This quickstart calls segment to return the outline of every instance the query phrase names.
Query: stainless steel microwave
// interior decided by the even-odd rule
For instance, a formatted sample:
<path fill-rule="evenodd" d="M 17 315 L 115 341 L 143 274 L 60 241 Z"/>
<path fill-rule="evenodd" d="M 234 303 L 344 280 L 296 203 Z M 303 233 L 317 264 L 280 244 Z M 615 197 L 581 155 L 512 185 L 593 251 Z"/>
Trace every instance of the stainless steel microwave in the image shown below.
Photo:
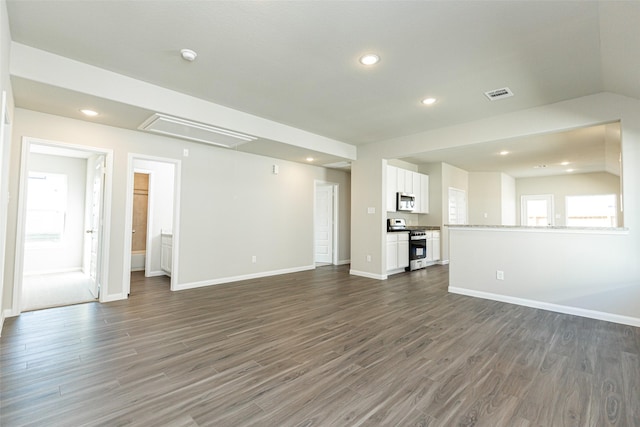
<path fill-rule="evenodd" d="M 415 207 L 415 195 L 401 192 L 397 192 L 397 200 L 396 207 L 397 211 L 414 211 Z"/>

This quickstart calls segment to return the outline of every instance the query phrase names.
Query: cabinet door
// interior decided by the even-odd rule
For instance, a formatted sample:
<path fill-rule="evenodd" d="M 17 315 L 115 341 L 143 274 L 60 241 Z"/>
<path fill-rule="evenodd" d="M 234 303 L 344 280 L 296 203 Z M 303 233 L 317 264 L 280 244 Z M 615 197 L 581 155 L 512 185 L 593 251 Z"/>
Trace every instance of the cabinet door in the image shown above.
<path fill-rule="evenodd" d="M 398 268 L 403 268 L 409 266 L 409 246 L 408 233 L 399 233 L 397 252 L 398 263 Z"/>
<path fill-rule="evenodd" d="M 411 174 L 412 182 L 412 194 L 414 194 L 416 198 L 415 203 L 415 208 L 414 212 L 418 213 L 422 213 L 421 205 L 422 207 L 421 184 L 421 174 L 415 172 Z"/>
<path fill-rule="evenodd" d="M 407 171 L 401 168 L 396 168 L 397 172 L 397 191 L 400 192 L 406 192 L 405 187 L 405 175 Z"/>
<path fill-rule="evenodd" d="M 397 256 L 398 252 L 398 245 L 397 236 L 393 234 L 387 234 L 387 271 L 392 270 L 398 268 L 398 260 Z"/>
<path fill-rule="evenodd" d="M 426 240 L 426 253 L 425 262 L 429 262 L 433 260 L 432 255 L 433 257 L 433 237 L 432 232 L 427 232 L 426 235 L 427 239 Z"/>
<path fill-rule="evenodd" d="M 434 231 L 433 234 L 433 255 L 432 259 L 433 261 L 437 261 L 441 259 L 440 246 L 440 232 L 438 231 Z"/>
<path fill-rule="evenodd" d="M 404 173 L 405 181 L 405 193 L 410 194 L 417 194 L 415 193 L 413 177 L 416 173 L 413 172 L 408 170 L 405 170 L 405 175 Z"/>
<path fill-rule="evenodd" d="M 391 166 L 387 166 L 387 174 L 386 199 L 386 208 L 387 212 L 396 212 L 396 203 L 397 183 L 398 176 L 397 175 L 397 167 Z"/>
<path fill-rule="evenodd" d="M 420 200 L 420 213 L 429 213 L 429 175 L 420 174 L 420 192 L 417 196 Z"/>

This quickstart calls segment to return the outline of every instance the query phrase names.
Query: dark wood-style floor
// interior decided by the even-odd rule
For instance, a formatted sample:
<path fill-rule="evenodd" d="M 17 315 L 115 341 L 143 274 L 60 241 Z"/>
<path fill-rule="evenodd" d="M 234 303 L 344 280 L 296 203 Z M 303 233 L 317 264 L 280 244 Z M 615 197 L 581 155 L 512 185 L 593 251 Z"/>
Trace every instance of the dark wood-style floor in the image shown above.
<path fill-rule="evenodd" d="M 328 266 L 311 271 L 172 293 L 165 278 L 146 279 L 134 273 L 130 300 L 104 304 L 92 303 L 26 313 L 6 320 L 1 340 L 1 425 L 78 426 L 82 425 L 195 426 L 474 426 L 640 426 L 640 332 L 638 328 L 446 293 L 448 269 L 442 265 L 381 281 L 349 276 L 347 267 Z"/>

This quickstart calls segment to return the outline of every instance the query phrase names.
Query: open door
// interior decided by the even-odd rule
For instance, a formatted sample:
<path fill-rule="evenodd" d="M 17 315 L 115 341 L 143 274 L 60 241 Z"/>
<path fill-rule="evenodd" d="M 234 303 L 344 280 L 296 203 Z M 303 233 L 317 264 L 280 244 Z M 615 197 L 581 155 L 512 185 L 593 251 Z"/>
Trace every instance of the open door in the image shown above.
<path fill-rule="evenodd" d="M 92 156 L 88 159 L 87 170 L 87 193 L 85 222 L 86 226 L 85 243 L 85 259 L 84 263 L 85 273 L 89 276 L 90 282 L 90 290 L 95 298 L 98 298 L 100 285 L 99 280 L 100 250 L 100 241 L 102 237 L 102 225 L 103 219 L 102 210 L 102 203 L 104 187 L 104 178 L 105 156 L 101 154 Z"/>

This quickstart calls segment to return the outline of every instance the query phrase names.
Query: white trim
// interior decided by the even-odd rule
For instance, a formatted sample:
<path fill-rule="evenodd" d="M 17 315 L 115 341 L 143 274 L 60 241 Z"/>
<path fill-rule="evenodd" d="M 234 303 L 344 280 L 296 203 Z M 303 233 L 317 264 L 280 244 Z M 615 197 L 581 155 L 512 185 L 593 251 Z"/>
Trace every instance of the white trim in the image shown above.
<path fill-rule="evenodd" d="M 593 310 L 533 300 L 474 290 L 463 288 L 449 286 L 448 291 L 452 293 L 491 300 L 514 304 L 523 306 L 579 316 L 589 318 L 640 327 L 640 318 L 633 317 L 609 313 Z"/>
<path fill-rule="evenodd" d="M 374 279 L 379 280 L 385 280 L 389 277 L 386 274 L 382 275 L 380 275 L 368 272 L 350 269 L 349 274 L 362 277 Z"/>
<path fill-rule="evenodd" d="M 181 160 L 172 158 L 167 158 L 135 153 L 128 153 L 126 197 L 125 206 L 125 217 L 123 255 L 123 275 L 122 279 L 123 289 L 122 293 L 125 300 L 130 293 L 131 279 L 131 258 L 132 236 L 133 191 L 134 169 L 134 160 L 141 160 L 172 164 L 174 167 L 174 185 L 172 239 L 172 261 L 171 290 L 174 291 L 180 289 L 177 283 L 178 274 L 179 236 L 180 189 L 181 169 Z"/>
<path fill-rule="evenodd" d="M 100 304 L 101 303 L 106 303 L 121 300 L 125 300 L 127 299 L 127 295 L 123 293 L 121 293 L 110 295 L 105 295 L 105 294 L 101 292 Z"/>
<path fill-rule="evenodd" d="M 104 296 L 108 294 L 109 252 L 111 217 L 112 178 L 113 162 L 113 150 L 89 146 L 74 144 L 25 136 L 22 138 L 21 161 L 19 178 L 17 219 L 15 252 L 13 297 L 11 311 L 13 315 L 19 315 L 22 309 L 21 302 L 24 267 L 24 254 L 25 244 L 24 240 L 26 209 L 27 180 L 29 168 L 30 145 L 43 145 L 56 148 L 63 148 L 97 154 L 101 154 L 105 156 L 103 207 L 103 227 L 100 245 L 100 263 L 98 280 L 100 285 L 99 302 L 106 302 Z"/>
<path fill-rule="evenodd" d="M 315 264 L 305 266 L 276 270 L 268 271 L 237 276 L 234 276 L 216 279 L 180 284 L 176 285 L 176 290 L 184 290 L 209 286 L 222 284 L 265 277 L 273 276 L 304 271 L 316 269 Z"/>
<path fill-rule="evenodd" d="M 146 270 L 145 275 L 145 277 L 154 277 L 163 276 L 167 275 L 168 276 L 166 272 L 162 270 L 154 271 L 150 271 Z"/>
<path fill-rule="evenodd" d="M 347 260 L 339 260 L 336 265 L 344 265 L 349 264 L 351 263 L 350 259 L 345 259 Z"/>

